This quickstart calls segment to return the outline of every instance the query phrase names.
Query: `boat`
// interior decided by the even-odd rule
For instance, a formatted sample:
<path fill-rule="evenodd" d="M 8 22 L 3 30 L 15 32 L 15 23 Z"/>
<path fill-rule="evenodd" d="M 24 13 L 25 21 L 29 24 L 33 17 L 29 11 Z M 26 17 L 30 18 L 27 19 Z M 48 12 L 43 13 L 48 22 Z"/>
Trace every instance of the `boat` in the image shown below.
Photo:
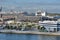
<path fill-rule="evenodd" d="M 43 26 L 50 32 L 56 32 L 60 31 L 60 22 L 58 21 L 39 21 L 39 25 L 42 26 Z"/>

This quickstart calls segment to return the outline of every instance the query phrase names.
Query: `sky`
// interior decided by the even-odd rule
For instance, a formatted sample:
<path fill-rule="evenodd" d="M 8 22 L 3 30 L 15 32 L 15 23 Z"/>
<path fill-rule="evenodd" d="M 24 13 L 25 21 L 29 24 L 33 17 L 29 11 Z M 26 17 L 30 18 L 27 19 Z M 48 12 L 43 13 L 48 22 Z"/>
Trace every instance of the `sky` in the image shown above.
<path fill-rule="evenodd" d="M 60 0 L 0 0 L 0 6 L 2 6 L 3 10 L 4 11 L 8 11 L 12 10 L 17 11 L 25 11 L 34 12 L 38 10 L 43 10 L 49 12 L 54 12 L 58 13 L 56 12 L 60 13 Z"/>

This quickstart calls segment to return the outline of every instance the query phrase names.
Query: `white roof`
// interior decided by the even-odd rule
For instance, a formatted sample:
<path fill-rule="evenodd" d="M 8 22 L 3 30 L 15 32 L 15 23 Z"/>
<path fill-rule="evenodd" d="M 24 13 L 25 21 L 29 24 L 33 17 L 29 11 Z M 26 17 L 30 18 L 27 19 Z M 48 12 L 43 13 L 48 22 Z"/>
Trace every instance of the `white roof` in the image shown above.
<path fill-rule="evenodd" d="M 56 24 L 58 22 L 56 21 L 39 21 L 39 23 L 45 23 L 52 24 Z"/>

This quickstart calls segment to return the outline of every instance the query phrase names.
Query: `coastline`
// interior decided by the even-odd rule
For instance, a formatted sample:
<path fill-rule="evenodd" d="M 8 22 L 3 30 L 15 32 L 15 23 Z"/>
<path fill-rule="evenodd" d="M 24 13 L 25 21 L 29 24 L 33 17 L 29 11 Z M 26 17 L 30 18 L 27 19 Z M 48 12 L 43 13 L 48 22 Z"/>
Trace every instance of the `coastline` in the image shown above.
<path fill-rule="evenodd" d="M 60 36 L 60 33 L 58 32 L 43 32 L 31 31 L 25 31 L 13 30 L 0 30 L 0 33 L 4 33 L 13 34 L 27 34 L 38 35 L 43 35 L 54 36 Z"/>

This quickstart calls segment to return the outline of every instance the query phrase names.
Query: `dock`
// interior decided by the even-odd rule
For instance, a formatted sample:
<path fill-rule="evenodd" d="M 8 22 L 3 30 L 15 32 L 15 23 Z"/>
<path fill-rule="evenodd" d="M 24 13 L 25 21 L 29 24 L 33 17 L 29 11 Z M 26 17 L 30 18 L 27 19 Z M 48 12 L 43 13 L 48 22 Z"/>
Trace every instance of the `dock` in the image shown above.
<path fill-rule="evenodd" d="M 38 35 L 43 35 L 54 36 L 60 36 L 60 32 L 43 32 L 31 31 L 25 31 L 13 30 L 0 30 L 0 33 L 6 33 L 17 34 L 27 34 Z"/>

